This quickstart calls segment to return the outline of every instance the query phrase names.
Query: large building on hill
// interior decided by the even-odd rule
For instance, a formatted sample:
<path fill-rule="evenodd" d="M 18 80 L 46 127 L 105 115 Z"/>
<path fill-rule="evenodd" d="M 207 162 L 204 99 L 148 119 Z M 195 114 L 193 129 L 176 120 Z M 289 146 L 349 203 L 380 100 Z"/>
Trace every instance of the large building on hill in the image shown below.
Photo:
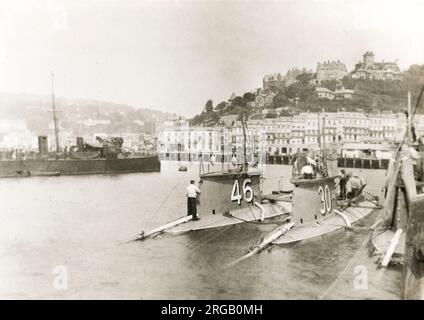
<path fill-rule="evenodd" d="M 354 69 L 352 72 L 352 79 L 360 79 L 383 80 L 401 80 L 402 76 L 397 61 L 391 62 L 374 62 L 374 53 L 368 50 L 363 56 L 363 61 L 356 64 Z"/>
<path fill-rule="evenodd" d="M 283 89 L 285 86 L 285 77 L 279 73 L 275 73 L 273 74 L 269 74 L 264 76 L 263 81 L 263 87 L 264 89 L 268 89 L 274 91 L 279 89 Z"/>
<path fill-rule="evenodd" d="M 353 98 L 354 90 L 348 89 L 343 88 L 343 87 L 339 88 L 334 91 L 324 87 L 315 87 L 315 91 L 318 97 L 331 100 L 336 99 L 336 100 L 351 99 Z"/>
<path fill-rule="evenodd" d="M 322 63 L 318 62 L 317 64 L 316 75 L 316 79 L 317 83 L 321 83 L 322 81 L 339 80 L 340 80 L 348 74 L 346 66 L 342 62 L 338 61 L 327 61 Z"/>
<path fill-rule="evenodd" d="M 280 73 L 276 73 L 270 74 L 265 75 L 263 79 L 263 89 L 270 90 L 274 92 L 278 90 L 282 90 L 285 88 L 298 81 L 297 77 L 302 74 L 307 73 L 312 75 L 314 71 L 303 68 L 301 69 L 297 68 L 292 68 L 287 71 L 285 76 Z"/>
<path fill-rule="evenodd" d="M 289 86 L 294 83 L 298 81 L 297 78 L 300 75 L 304 73 L 308 73 L 312 74 L 313 73 L 312 70 L 308 70 L 305 68 L 301 69 L 295 68 L 293 68 L 288 70 L 286 75 L 285 78 L 285 86 Z"/>

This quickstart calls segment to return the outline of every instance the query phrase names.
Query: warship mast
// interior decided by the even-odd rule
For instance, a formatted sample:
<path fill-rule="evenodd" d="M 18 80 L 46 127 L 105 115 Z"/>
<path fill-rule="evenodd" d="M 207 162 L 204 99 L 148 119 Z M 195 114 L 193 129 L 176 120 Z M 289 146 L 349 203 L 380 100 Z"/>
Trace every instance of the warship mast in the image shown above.
<path fill-rule="evenodd" d="M 53 116 L 54 128 L 55 136 L 56 148 L 56 152 L 60 152 L 59 135 L 58 123 L 58 119 L 57 117 L 55 104 L 54 85 L 54 73 L 51 74 L 52 83 L 51 81 L 52 95 L 52 104 Z"/>

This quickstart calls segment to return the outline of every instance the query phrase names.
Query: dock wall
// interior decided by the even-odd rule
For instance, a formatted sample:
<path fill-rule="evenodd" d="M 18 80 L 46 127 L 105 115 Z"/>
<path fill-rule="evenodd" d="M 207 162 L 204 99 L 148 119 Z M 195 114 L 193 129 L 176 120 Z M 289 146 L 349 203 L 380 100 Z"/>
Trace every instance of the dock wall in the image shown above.
<path fill-rule="evenodd" d="M 337 161 L 337 166 L 343 168 L 377 169 L 388 169 L 389 159 L 376 159 L 358 158 L 354 158 L 340 157 Z M 285 165 L 290 165 L 293 160 L 293 156 L 287 155 L 268 155 L 263 155 L 262 159 L 266 159 L 266 164 Z M 160 160 L 179 161 L 189 161 L 189 157 L 188 153 L 170 153 L 168 154 L 160 154 Z M 199 155 L 195 154 L 190 154 L 191 161 L 200 161 Z M 209 154 L 202 154 L 202 161 L 209 161 Z M 224 162 L 231 162 L 231 155 L 224 155 Z M 221 154 L 215 157 L 216 162 L 221 162 Z"/>

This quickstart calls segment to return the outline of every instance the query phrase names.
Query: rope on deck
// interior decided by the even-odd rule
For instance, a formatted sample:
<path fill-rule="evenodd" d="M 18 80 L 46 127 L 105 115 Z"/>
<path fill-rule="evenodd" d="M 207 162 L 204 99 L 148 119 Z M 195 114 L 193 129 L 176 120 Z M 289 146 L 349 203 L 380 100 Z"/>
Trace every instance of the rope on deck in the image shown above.
<path fill-rule="evenodd" d="M 223 215 L 230 218 L 234 218 L 240 221 L 247 223 L 262 225 L 270 225 L 268 224 L 277 225 L 282 224 L 286 222 L 287 221 L 276 221 L 272 222 L 266 221 L 262 222 L 254 220 L 246 220 L 233 215 L 231 213 L 227 212 L 223 214 Z M 276 216 L 274 217 L 279 217 L 277 216 Z"/>

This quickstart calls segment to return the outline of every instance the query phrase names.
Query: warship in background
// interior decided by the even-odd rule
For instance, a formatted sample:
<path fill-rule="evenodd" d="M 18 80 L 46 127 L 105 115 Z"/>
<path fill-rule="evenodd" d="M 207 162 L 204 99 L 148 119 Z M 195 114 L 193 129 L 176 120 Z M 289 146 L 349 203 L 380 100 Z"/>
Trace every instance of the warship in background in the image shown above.
<path fill-rule="evenodd" d="M 61 150 L 59 140 L 58 120 L 56 112 L 54 89 L 54 76 L 52 73 L 52 108 L 56 147 L 56 152 L 48 152 L 48 141 L 47 136 L 38 136 L 38 153 L 32 153 L 28 155 L 19 152 L 15 152 L 14 156 L 7 154 L 2 156 L 0 162 L 0 178 L 9 177 L 46 176 L 71 175 L 106 174 L 130 173 L 143 172 L 160 172 L 161 165 L 157 154 L 138 156 L 133 155 L 122 152 L 123 138 L 119 137 L 114 137 L 107 139 L 97 138 L 97 143 L 88 143 L 84 141 L 82 137 L 77 137 L 75 146 Z"/>

